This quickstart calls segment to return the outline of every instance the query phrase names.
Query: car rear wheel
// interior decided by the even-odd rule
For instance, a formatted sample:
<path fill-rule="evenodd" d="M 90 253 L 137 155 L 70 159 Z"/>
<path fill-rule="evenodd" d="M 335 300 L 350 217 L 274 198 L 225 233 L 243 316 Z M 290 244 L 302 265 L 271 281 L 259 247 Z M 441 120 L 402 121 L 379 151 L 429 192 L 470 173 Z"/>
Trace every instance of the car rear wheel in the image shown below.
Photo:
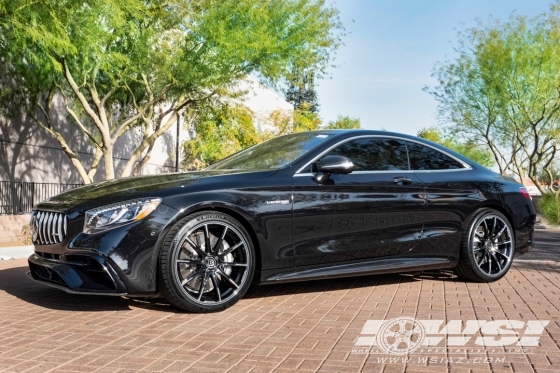
<path fill-rule="evenodd" d="M 503 277 L 507 272 L 511 266 L 515 250 L 515 239 L 512 227 L 508 219 L 501 213 L 493 209 L 483 209 L 474 214 L 470 221 L 462 243 L 460 259 L 455 271 L 461 278 L 472 281 L 481 282 L 490 282 L 495 281 Z"/>
<path fill-rule="evenodd" d="M 254 249 L 250 238 L 244 227 L 234 218 L 226 214 L 213 211 L 203 211 L 189 216 L 176 223 L 168 234 L 161 250 L 159 261 L 160 287 L 163 294 L 172 304 L 190 312 L 213 312 L 222 310 L 236 303 L 248 290 L 254 273 L 255 261 Z"/>

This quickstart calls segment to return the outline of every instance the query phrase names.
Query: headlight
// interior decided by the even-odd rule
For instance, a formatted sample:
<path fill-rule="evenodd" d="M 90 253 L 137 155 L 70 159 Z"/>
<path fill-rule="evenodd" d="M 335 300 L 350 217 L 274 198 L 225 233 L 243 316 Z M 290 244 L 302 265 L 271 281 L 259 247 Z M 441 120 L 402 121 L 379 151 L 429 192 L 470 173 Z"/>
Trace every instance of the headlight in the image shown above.
<path fill-rule="evenodd" d="M 131 222 L 140 220 L 147 216 L 156 209 L 161 202 L 161 198 L 144 198 L 116 203 L 89 210 L 86 212 L 83 232 L 87 234 L 92 234 L 101 232 L 121 226 Z"/>

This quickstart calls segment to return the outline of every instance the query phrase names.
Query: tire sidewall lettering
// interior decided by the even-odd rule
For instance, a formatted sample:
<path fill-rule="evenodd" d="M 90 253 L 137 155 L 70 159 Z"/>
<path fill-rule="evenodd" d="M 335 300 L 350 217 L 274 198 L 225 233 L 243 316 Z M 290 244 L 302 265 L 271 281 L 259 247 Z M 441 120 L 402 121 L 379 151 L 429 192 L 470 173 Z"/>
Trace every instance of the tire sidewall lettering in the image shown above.
<path fill-rule="evenodd" d="M 214 219 L 221 219 L 229 221 L 231 220 L 226 217 L 227 216 L 221 215 L 217 215 L 211 214 L 213 215 L 204 215 L 196 218 L 195 221 L 198 222 Z"/>
<path fill-rule="evenodd" d="M 235 218 L 221 212 L 203 211 L 184 217 L 176 223 L 174 228 L 170 232 L 174 237 L 167 243 L 161 254 L 165 259 L 164 273 L 160 273 L 165 288 L 162 292 L 167 299 L 176 306 L 191 312 L 212 312 L 222 310 L 237 302 L 246 292 L 251 284 L 254 273 L 255 259 L 254 247 L 249 234 L 244 227 L 242 223 L 236 220 Z M 208 225 L 212 225 L 216 224 L 220 225 L 224 224 L 229 225 L 232 231 L 246 242 L 247 251 L 246 255 L 248 260 L 251 264 L 244 275 L 245 280 L 241 283 L 240 291 L 237 291 L 235 296 L 216 304 L 211 303 L 207 304 L 201 303 L 197 305 L 196 300 L 190 299 L 179 286 L 175 277 L 177 268 L 175 267 L 174 260 L 181 248 L 177 244 L 182 239 L 181 237 L 189 231 Z"/>

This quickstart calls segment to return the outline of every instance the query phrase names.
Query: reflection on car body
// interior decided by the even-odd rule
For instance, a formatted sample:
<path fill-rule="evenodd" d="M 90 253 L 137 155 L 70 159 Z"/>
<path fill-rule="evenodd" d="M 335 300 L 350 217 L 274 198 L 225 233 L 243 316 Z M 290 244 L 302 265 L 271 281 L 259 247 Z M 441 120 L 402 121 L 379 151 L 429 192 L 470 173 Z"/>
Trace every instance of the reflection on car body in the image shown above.
<path fill-rule="evenodd" d="M 335 130 L 298 133 L 278 137 L 228 157 L 203 171 L 128 178 L 97 183 L 66 192 L 39 204 L 33 212 L 31 223 L 35 252 L 29 259 L 30 278 L 72 293 L 138 296 L 164 295 L 172 304 L 192 312 L 211 312 L 231 306 L 244 295 L 251 283 L 261 284 L 415 270 L 453 268 L 460 277 L 470 281 L 495 281 L 506 274 L 514 257 L 531 250 L 535 210 L 524 188 L 513 180 L 499 175 L 439 145 L 411 136 L 387 132 L 360 130 Z"/>

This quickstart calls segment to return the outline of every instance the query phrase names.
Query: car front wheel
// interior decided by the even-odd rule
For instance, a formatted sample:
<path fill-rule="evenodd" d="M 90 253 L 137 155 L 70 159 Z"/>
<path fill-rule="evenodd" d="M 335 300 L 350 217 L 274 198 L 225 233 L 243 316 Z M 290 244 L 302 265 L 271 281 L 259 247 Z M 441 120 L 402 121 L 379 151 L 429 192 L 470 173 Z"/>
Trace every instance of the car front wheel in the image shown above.
<path fill-rule="evenodd" d="M 160 287 L 163 294 L 172 304 L 190 312 L 213 312 L 222 310 L 236 303 L 248 290 L 254 273 L 255 261 L 254 249 L 250 238 L 244 227 L 234 218 L 226 214 L 213 211 L 202 211 L 189 216 L 176 223 L 168 234 L 161 250 L 159 260 Z"/>
<path fill-rule="evenodd" d="M 478 282 L 489 282 L 498 280 L 505 275 L 511 266 L 515 250 L 515 236 L 511 225 L 508 219 L 501 213 L 493 209 L 484 209 L 479 211 L 470 219 L 467 231 L 463 239 L 461 250 L 460 259 L 455 271 L 459 276 L 465 279 Z"/>

